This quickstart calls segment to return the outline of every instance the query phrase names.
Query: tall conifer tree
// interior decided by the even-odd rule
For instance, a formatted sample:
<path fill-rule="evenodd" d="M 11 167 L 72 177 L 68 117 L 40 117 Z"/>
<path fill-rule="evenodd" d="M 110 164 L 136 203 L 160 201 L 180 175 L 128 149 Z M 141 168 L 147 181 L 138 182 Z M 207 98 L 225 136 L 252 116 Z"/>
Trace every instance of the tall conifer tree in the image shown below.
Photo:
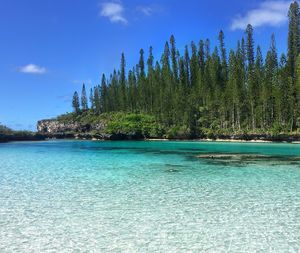
<path fill-rule="evenodd" d="M 72 102 L 72 106 L 75 113 L 78 114 L 80 111 L 80 105 L 78 93 L 75 91 L 73 97 Z"/>
<path fill-rule="evenodd" d="M 82 87 L 81 100 L 81 107 L 83 111 L 89 110 L 88 109 L 88 103 L 86 91 L 85 85 L 84 83 Z"/>

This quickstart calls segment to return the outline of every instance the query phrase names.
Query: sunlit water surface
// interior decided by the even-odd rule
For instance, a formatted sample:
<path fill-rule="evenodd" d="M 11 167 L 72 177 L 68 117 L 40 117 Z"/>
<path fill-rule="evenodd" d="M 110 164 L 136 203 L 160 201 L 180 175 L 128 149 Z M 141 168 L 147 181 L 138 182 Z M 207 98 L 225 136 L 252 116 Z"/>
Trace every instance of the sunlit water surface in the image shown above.
<path fill-rule="evenodd" d="M 300 145 L 284 144 L 209 143 L 185 142 L 101 142 L 79 141 L 49 141 L 0 144 L 0 252 L 300 252 Z M 231 160 L 201 159 L 196 155 L 213 153 L 240 153 L 270 155 L 270 159 Z"/>

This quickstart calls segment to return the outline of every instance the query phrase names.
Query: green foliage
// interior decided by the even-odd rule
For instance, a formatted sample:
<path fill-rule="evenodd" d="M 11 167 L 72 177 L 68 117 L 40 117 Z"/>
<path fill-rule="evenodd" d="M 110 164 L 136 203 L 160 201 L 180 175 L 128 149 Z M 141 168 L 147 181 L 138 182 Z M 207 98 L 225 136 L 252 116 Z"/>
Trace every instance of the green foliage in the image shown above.
<path fill-rule="evenodd" d="M 156 121 L 155 117 L 148 114 L 134 113 L 115 112 L 111 113 L 104 113 L 99 115 L 91 110 L 78 114 L 74 113 L 70 113 L 61 115 L 55 119 L 63 123 L 69 123 L 76 122 L 82 125 L 92 125 L 101 124 L 105 125 L 105 133 L 111 134 L 135 135 L 140 137 L 153 138 L 162 137 L 165 131 L 164 127 Z M 92 131 L 97 132 L 96 129 Z"/>
<path fill-rule="evenodd" d="M 190 129 L 186 126 L 171 126 L 167 131 L 165 135 L 166 138 L 171 139 L 189 139 L 190 137 Z"/>
<path fill-rule="evenodd" d="M 134 114 L 114 113 L 116 114 L 112 114 L 107 124 L 107 133 L 112 134 L 117 134 L 121 133 L 127 135 L 134 135 L 139 136 L 150 137 L 157 134 L 159 132 L 158 125 L 153 116 L 142 114 Z"/>
<path fill-rule="evenodd" d="M 280 134 L 280 132 L 281 134 L 283 129 L 282 126 L 278 123 L 274 123 L 274 124 L 270 130 L 269 130 L 272 135 L 276 136 Z"/>

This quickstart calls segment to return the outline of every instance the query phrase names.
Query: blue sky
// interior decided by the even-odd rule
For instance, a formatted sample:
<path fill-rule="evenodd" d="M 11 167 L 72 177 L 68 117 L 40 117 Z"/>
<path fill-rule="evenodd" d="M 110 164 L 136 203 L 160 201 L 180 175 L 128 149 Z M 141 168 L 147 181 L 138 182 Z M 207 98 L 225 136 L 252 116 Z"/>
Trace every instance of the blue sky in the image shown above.
<path fill-rule="evenodd" d="M 149 45 L 153 46 L 156 59 L 161 55 L 165 41 L 174 33 L 178 49 L 182 50 L 192 40 L 197 42 L 201 39 L 209 38 L 214 46 L 217 42 L 217 36 L 220 29 L 224 30 L 227 48 L 234 48 L 238 39 L 242 37 L 247 23 L 252 23 L 254 27 L 256 44 L 260 44 L 264 52 L 268 49 L 271 32 L 275 33 L 279 53 L 286 51 L 287 31 L 287 11 L 290 1 L 246 1 L 220 0 L 210 1 L 188 0 L 184 1 L 170 0 L 153 1 L 121 0 L 112 1 L 86 0 L 10 0 L 1 2 L 0 15 L 0 88 L 0 122 L 5 124 L 15 129 L 26 129 L 35 130 L 36 120 L 50 118 L 62 113 L 71 111 L 71 97 L 75 89 L 80 91 L 83 82 L 89 87 L 98 84 L 102 73 L 110 73 L 114 68 L 118 68 L 121 52 L 125 53 L 127 68 L 131 67 L 138 62 L 139 49 L 143 48 L 148 51 Z"/>

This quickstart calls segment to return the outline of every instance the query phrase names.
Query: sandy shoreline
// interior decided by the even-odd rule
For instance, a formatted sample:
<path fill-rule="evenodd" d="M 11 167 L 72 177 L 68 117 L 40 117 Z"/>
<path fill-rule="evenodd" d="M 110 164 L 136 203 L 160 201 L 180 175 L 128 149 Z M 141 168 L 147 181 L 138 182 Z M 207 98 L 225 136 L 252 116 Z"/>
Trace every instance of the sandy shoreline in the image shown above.
<path fill-rule="evenodd" d="M 212 139 L 208 138 L 196 139 L 175 139 L 159 138 L 131 139 L 132 138 L 124 139 L 119 139 L 119 141 L 146 141 L 155 142 L 160 141 L 165 142 L 172 141 L 177 142 L 175 141 L 182 142 L 211 142 L 238 143 L 283 143 L 296 144 L 300 144 L 299 137 L 288 137 L 276 138 L 272 139 L 272 137 L 266 138 L 262 137 L 260 140 L 256 135 L 252 140 L 250 135 L 247 139 L 240 138 L 233 138 L 235 139 L 227 138 L 220 138 Z M 73 136 L 56 138 L 55 136 L 49 137 L 44 139 L 57 139 L 78 140 L 102 141 L 118 141 L 118 139 L 107 139 L 99 138 L 89 135 L 87 136 Z"/>
<path fill-rule="evenodd" d="M 292 142 L 284 141 L 280 141 L 262 140 L 252 140 L 234 139 L 196 139 L 192 140 L 188 139 L 145 139 L 145 141 L 181 141 L 200 142 L 222 142 L 241 143 L 285 143 L 296 144 L 300 144 L 300 141 L 290 141 Z"/>

